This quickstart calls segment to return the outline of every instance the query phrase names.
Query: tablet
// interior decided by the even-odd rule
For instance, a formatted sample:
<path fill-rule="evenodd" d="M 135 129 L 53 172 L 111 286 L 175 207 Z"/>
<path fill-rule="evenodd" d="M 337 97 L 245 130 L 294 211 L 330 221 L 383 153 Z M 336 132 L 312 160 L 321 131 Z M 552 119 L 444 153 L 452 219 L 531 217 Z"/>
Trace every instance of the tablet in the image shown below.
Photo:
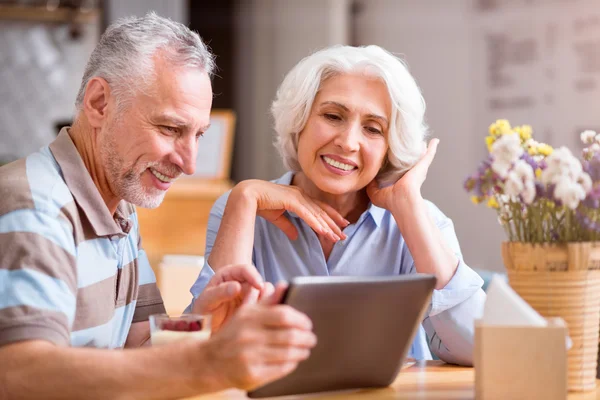
<path fill-rule="evenodd" d="M 311 318 L 318 343 L 312 350 L 309 358 L 298 365 L 297 369 L 287 376 L 248 393 L 248 397 L 255 398 L 361 388 L 386 387 L 394 381 L 412 344 L 413 339 L 428 307 L 436 281 L 433 275 L 412 274 L 394 277 L 299 277 L 292 280 L 282 301 L 306 314 Z"/>

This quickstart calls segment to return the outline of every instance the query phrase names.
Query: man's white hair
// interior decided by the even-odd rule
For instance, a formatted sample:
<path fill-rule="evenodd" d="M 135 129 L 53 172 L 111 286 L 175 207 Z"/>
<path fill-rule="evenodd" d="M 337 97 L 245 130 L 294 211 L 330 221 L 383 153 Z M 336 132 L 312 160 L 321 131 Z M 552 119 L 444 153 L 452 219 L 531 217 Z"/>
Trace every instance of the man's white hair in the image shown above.
<path fill-rule="evenodd" d="M 301 171 L 298 159 L 298 146 L 299 134 L 303 130 L 309 116 L 315 98 L 323 82 L 332 76 L 351 73 L 365 73 L 369 76 L 381 79 L 386 85 L 391 101 L 392 107 L 387 138 L 389 149 L 386 160 L 378 175 L 379 184 L 385 185 L 394 183 L 419 160 L 426 148 L 425 139 L 429 129 L 424 120 L 425 102 L 419 88 L 402 60 L 378 46 L 371 45 L 366 47 L 334 46 L 319 51 L 299 61 L 285 77 L 278 90 L 271 109 L 274 118 L 276 135 L 275 146 L 279 151 L 287 168 L 293 171 Z"/>
<path fill-rule="evenodd" d="M 153 11 L 142 17 L 131 17 L 120 19 L 108 27 L 92 53 L 86 67 L 75 103 L 77 110 L 81 110 L 86 89 L 88 82 L 94 77 L 101 77 L 107 81 L 116 99 L 118 110 L 122 110 L 129 99 L 139 91 L 144 91 L 153 80 L 154 64 L 153 56 L 160 50 L 164 51 L 164 56 L 176 66 L 187 67 L 196 67 L 205 71 L 211 77 L 215 68 L 214 56 L 203 42 L 197 33 L 192 31 L 183 24 L 158 16 Z"/>

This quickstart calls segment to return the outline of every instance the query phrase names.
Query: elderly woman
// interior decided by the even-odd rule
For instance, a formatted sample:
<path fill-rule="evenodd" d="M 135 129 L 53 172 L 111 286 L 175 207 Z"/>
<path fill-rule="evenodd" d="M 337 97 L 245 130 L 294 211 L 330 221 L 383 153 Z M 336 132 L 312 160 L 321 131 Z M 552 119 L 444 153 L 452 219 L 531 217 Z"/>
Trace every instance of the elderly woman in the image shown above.
<path fill-rule="evenodd" d="M 243 181 L 216 202 L 210 214 L 205 255 L 207 262 L 191 290 L 195 299 L 215 272 L 226 265 L 253 263 L 265 279 L 273 283 L 305 275 L 390 275 L 421 273 L 435 274 L 437 281 L 430 307 L 408 355 L 418 359 L 431 359 L 430 348 L 441 360 L 466 365 L 472 364 L 473 321 L 481 312 L 485 298 L 480 277 L 464 263 L 452 223 L 436 206 L 422 197 L 421 188 L 439 141 L 433 138 L 426 147 L 425 104 L 419 88 L 401 60 L 377 46 L 360 47 L 336 46 L 315 53 L 302 60 L 288 73 L 278 91 L 272 108 L 277 136 L 276 144 L 289 171 L 274 182 L 254 180 Z"/>

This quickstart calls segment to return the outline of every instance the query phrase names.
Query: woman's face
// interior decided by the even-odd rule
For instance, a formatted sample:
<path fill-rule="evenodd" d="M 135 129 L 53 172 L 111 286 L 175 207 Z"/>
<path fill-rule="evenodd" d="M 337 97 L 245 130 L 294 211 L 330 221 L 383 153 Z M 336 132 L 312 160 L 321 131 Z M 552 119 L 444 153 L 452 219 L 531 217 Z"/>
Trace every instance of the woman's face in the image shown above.
<path fill-rule="evenodd" d="M 345 194 L 361 190 L 377 175 L 385 159 L 388 147 L 386 137 L 390 119 L 391 104 L 386 86 L 381 80 L 358 74 L 345 74 L 332 77 L 323 82 L 314 102 L 308 119 L 303 131 L 299 134 L 298 158 L 302 171 L 320 190 L 332 194 Z"/>

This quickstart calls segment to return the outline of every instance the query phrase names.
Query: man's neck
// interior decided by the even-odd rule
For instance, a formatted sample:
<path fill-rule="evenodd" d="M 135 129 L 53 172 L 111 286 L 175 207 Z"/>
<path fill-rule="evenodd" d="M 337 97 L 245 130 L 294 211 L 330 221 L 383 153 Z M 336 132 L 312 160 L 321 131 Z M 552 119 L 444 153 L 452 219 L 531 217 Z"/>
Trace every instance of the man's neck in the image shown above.
<path fill-rule="evenodd" d="M 97 132 L 94 132 L 93 128 L 88 125 L 84 115 L 79 117 L 72 127 L 68 131 L 69 135 L 82 159 L 84 164 L 109 211 L 113 216 L 121 199 L 114 195 L 107 177 L 105 168 L 101 165 L 99 156 L 100 150 L 97 144 L 96 137 Z"/>

